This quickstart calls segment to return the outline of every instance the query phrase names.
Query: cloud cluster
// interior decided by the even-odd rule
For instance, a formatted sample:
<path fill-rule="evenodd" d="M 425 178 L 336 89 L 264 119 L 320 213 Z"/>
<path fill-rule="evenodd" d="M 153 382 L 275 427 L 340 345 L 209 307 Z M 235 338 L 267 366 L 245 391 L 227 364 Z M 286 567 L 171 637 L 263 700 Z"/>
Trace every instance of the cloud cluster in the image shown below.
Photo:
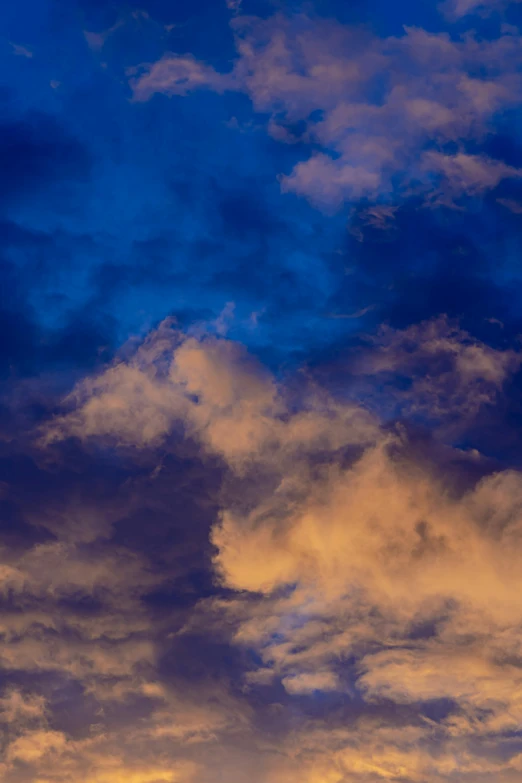
<path fill-rule="evenodd" d="M 383 39 L 333 21 L 277 15 L 267 19 L 238 16 L 232 23 L 236 38 L 237 58 L 232 70 L 224 74 L 188 55 L 166 55 L 130 80 L 135 100 L 145 101 L 157 92 L 181 96 L 198 89 L 242 91 L 249 96 L 256 111 L 269 115 L 268 131 L 276 140 L 303 145 L 310 153 L 280 178 L 282 190 L 304 196 L 326 211 L 360 199 L 392 201 L 416 194 L 433 204 L 458 205 L 463 197 L 479 196 L 496 188 L 503 179 L 519 179 L 522 170 L 504 161 L 493 158 L 479 148 L 498 114 L 520 102 L 520 35 L 513 29 L 489 40 L 479 38 L 471 31 L 459 38 L 445 33 L 431 33 L 419 28 L 406 28 L 403 36 Z M 460 17 L 477 8 L 477 4 L 456 4 L 453 13 Z"/>
<path fill-rule="evenodd" d="M 257 783 L 397 781 L 515 780 L 522 764 L 517 736 L 522 718 L 521 632 L 522 475 L 516 470 L 491 470 L 478 454 L 447 447 L 448 465 L 435 460 L 428 446 L 419 451 L 403 426 L 390 430 L 356 403 L 334 398 L 312 380 L 279 382 L 235 344 L 223 338 L 186 336 L 168 322 L 99 375 L 82 381 L 65 403 L 66 411 L 48 423 L 41 446 L 56 449 L 63 438 L 112 445 L 131 455 L 133 448 L 167 455 L 178 437 L 194 441 L 203 459 L 218 457 L 226 469 L 218 517 L 210 524 L 215 580 L 227 593 L 200 599 L 171 637 L 180 646 L 209 636 L 245 658 L 233 678 L 242 680 L 240 692 L 231 693 L 226 680 L 199 682 L 189 697 L 185 685 L 163 682 L 157 667 L 166 629 L 141 609 L 136 597 L 153 588 L 155 577 L 144 563 L 114 549 L 115 562 L 102 558 L 94 565 L 85 544 L 65 551 L 64 544 L 45 544 L 45 563 L 56 554 L 56 566 L 42 573 L 39 547 L 11 562 L 2 579 L 13 595 L 62 596 L 80 591 L 98 596 L 110 609 L 107 624 L 100 618 L 75 621 L 75 638 L 64 651 L 43 640 L 42 622 L 26 614 L 22 625 L 33 623 L 31 642 L 13 637 L 5 651 L 9 667 L 56 669 L 89 687 L 100 704 L 142 696 L 151 707 L 131 735 L 132 750 L 118 731 L 75 742 L 46 723 L 44 706 L 35 694 L 6 695 L 5 710 L 17 711 L 31 726 L 8 745 L 8 765 L 46 764 L 65 770 L 96 769 L 77 778 L 87 783 L 134 772 L 137 781 L 211 781 L 219 743 L 219 772 L 238 782 L 246 776 Z M 353 377 L 355 387 L 360 373 L 408 372 L 412 379 L 409 404 L 435 408 L 434 417 L 461 405 L 462 414 L 472 418 L 520 365 L 517 353 L 490 349 L 443 318 L 399 332 L 384 329 L 372 340 Z M 166 766 L 134 767 L 141 741 L 163 752 Z M 277 738 L 259 724 L 266 700 L 267 720 L 281 724 Z M 48 773 L 41 780 L 59 783 L 64 773 Z M 317 700 L 328 708 L 321 718 L 312 709 Z M 112 772 L 102 751 L 110 743 Z M 301 719 L 288 723 L 286 716 L 297 711 Z M 471 482 L 465 468 L 479 468 Z"/>

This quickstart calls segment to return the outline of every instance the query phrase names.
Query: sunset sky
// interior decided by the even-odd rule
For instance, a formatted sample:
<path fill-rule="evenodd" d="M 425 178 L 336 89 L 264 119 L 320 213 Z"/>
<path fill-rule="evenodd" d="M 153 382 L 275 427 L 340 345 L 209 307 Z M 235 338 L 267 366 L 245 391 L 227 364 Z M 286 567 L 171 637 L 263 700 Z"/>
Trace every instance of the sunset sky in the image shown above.
<path fill-rule="evenodd" d="M 0 11 L 0 259 L 0 782 L 13 783 L 518 783 L 522 780 L 522 3 L 515 0 L 93 0 L 5 0 Z"/>

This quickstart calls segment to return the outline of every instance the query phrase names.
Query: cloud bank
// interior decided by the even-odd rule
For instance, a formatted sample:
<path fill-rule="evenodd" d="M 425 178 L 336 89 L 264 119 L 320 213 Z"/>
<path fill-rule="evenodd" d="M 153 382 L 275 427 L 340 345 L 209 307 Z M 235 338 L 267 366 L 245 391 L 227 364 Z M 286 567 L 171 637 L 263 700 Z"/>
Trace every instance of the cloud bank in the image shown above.
<path fill-rule="evenodd" d="M 476 416 L 488 388 L 495 390 L 519 367 L 519 356 L 482 345 L 443 319 L 402 332 L 374 335 L 355 366 L 353 399 L 338 400 L 309 376 L 307 381 L 277 380 L 238 345 L 222 337 L 185 335 L 168 321 L 98 375 L 82 381 L 39 435 L 39 449 L 59 451 L 61 442 L 80 441 L 87 448 L 116 448 L 127 461 L 137 451 L 162 464 L 181 437 L 194 444 L 202 461 L 217 459 L 224 472 L 216 517 L 209 524 L 214 585 L 225 592 L 200 599 L 177 619 L 149 612 L 142 600 L 173 576 L 151 568 L 149 556 L 132 552 L 111 538 L 118 508 L 89 535 L 87 518 L 78 533 L 71 530 L 70 511 L 53 530 L 57 541 L 36 544 L 22 554 L 12 550 L 2 573 L 3 592 L 24 611 L 6 622 L 3 663 L 8 669 L 48 673 L 81 687 L 97 716 L 90 737 L 75 739 L 52 725 L 46 697 L 38 691 L 10 689 L 3 698 L 3 709 L 12 726 L 3 768 L 6 779 L 59 781 L 73 774 L 77 780 L 211 781 L 218 753 L 220 769 L 239 782 L 247 774 L 255 781 L 392 780 L 515 779 L 520 769 L 520 752 L 515 738 L 522 712 L 519 690 L 522 475 L 517 470 L 495 469 L 478 452 L 418 443 L 408 434 L 407 418 L 389 427 L 355 399 L 360 372 L 383 373 L 405 364 L 414 379 L 407 405 L 454 411 L 456 394 L 467 417 Z M 217 680 L 207 674 L 188 691 L 186 678 L 163 679 L 161 656 L 209 635 L 239 656 L 232 682 L 222 669 Z M 104 728 L 106 716 L 119 703 L 142 711 L 131 729 Z M 254 722 L 274 710 L 277 734 Z M 333 702 L 327 720 L 313 710 L 318 698 Z M 295 725 L 285 719 L 287 709 L 303 716 Z M 56 634 L 71 636 L 66 648 L 56 644 Z"/>

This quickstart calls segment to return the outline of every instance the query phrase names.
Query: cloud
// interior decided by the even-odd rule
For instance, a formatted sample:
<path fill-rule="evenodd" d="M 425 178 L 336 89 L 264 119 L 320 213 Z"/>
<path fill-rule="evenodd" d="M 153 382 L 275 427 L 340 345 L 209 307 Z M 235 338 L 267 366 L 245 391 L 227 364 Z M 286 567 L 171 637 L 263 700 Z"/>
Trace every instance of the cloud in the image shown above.
<path fill-rule="evenodd" d="M 516 200 L 500 198 L 496 201 L 513 213 L 516 214 L 522 214 L 522 204 Z"/>
<path fill-rule="evenodd" d="M 282 683 L 288 693 L 293 694 L 309 694 L 318 691 L 326 692 L 338 690 L 338 680 L 332 672 L 319 672 L 313 673 L 303 673 L 288 677 L 282 679 Z"/>
<path fill-rule="evenodd" d="M 0 713 L 3 720 L 9 723 L 12 727 L 29 724 L 34 721 L 38 721 L 45 717 L 46 713 L 45 700 L 42 696 L 31 694 L 25 694 L 19 690 L 12 688 L 7 690 L 0 700 Z"/>
<path fill-rule="evenodd" d="M 111 27 L 100 32 L 84 31 L 84 37 L 89 47 L 94 50 L 101 50 L 104 46 L 108 38 L 117 30 L 125 24 L 124 19 L 118 19 Z"/>
<path fill-rule="evenodd" d="M 84 35 L 87 43 L 90 48 L 94 50 L 98 50 L 104 47 L 106 37 L 107 37 L 105 33 L 98 33 L 86 31 L 85 30 Z"/>
<path fill-rule="evenodd" d="M 477 39 L 472 33 L 452 40 L 446 33 L 433 34 L 419 28 L 406 28 L 403 36 L 380 39 L 332 21 L 279 15 L 266 19 L 239 16 L 231 23 L 236 36 L 237 59 L 231 71 L 223 74 L 189 56 L 166 56 L 130 80 L 136 100 L 146 100 L 155 92 L 182 96 L 197 88 L 246 92 L 256 111 L 270 115 L 268 129 L 273 138 L 287 139 L 286 125 L 300 121 L 305 127 L 297 140 L 311 153 L 279 178 L 283 192 L 295 192 L 325 211 L 336 210 L 344 203 L 363 199 L 399 201 L 415 193 L 429 194 L 436 179 L 446 205 L 496 188 L 503 179 L 520 176 L 519 170 L 503 162 L 469 152 L 467 146 L 482 142 L 498 113 L 518 103 L 521 94 L 519 34 L 506 33 L 490 40 Z M 460 152 L 447 154 L 447 144 L 459 144 Z"/>
<path fill-rule="evenodd" d="M 371 416 L 355 405 L 337 406 L 314 396 L 312 391 L 302 411 L 290 416 L 289 403 L 280 394 L 273 378 L 236 343 L 211 337 L 184 337 L 166 322 L 139 347 L 128 362 L 118 361 L 97 377 L 81 382 L 65 403 L 73 408 L 70 412 L 51 421 L 43 433 L 43 444 L 73 436 L 86 439 L 98 436 L 109 436 L 122 445 L 144 447 L 162 442 L 175 427 L 183 426 L 186 435 L 198 439 L 212 453 L 219 455 L 238 470 L 251 460 L 291 459 L 311 441 L 326 449 L 339 448 L 346 442 L 357 443 L 373 439 L 375 430 Z"/>
<path fill-rule="evenodd" d="M 344 692 L 356 690 L 366 702 L 412 705 L 448 700 L 446 717 L 431 726 L 428 722 L 407 753 L 398 738 L 382 749 L 364 747 L 359 757 L 348 740 L 341 768 L 360 774 L 372 768 L 378 779 L 445 779 L 457 769 L 461 775 L 479 770 L 481 761 L 472 755 L 462 757 L 464 744 L 483 735 L 495 736 L 518 727 L 519 689 L 520 611 L 515 597 L 519 590 L 521 476 L 507 471 L 486 477 L 472 489 L 457 496 L 432 472 L 401 458 L 392 444 L 370 449 L 346 471 L 332 465 L 319 479 L 304 478 L 299 501 L 290 504 L 276 495 L 242 518 L 225 513 L 213 536 L 218 552 L 216 563 L 226 585 L 238 591 L 236 600 L 219 604 L 228 622 L 235 623 L 237 644 L 256 649 L 264 667 L 248 676 L 250 687 L 266 687 L 278 677 L 289 693 L 305 695 L 315 690 Z M 255 604 L 241 602 L 242 590 L 265 596 Z M 419 757 L 419 745 L 426 747 L 433 730 L 433 749 Z M 517 754 L 504 762 L 505 769 L 517 769 Z M 502 771 L 493 764 L 483 772 Z"/>
<path fill-rule="evenodd" d="M 22 735 L 9 745 L 7 751 L 7 757 L 8 761 L 18 760 L 30 763 L 40 762 L 42 758 L 48 755 L 53 755 L 60 754 L 66 746 L 67 741 L 65 736 L 62 732 L 48 731 L 35 731 Z"/>
<path fill-rule="evenodd" d="M 451 19 L 456 20 L 471 14 L 489 14 L 495 11 L 502 11 L 511 2 L 517 2 L 520 0 L 447 0 L 441 4 L 441 8 L 446 15 Z"/>
<path fill-rule="evenodd" d="M 522 177 L 522 169 L 517 169 L 501 162 L 488 159 L 483 156 L 466 155 L 462 153 L 452 156 L 444 155 L 440 153 L 431 152 L 424 155 L 423 162 L 426 170 L 435 173 L 440 173 L 444 179 L 444 185 L 442 189 L 442 199 L 455 192 L 457 196 L 464 192 L 471 196 L 478 195 L 495 188 L 502 180 Z"/>
<path fill-rule="evenodd" d="M 55 531 L 47 543 L 26 541 L 24 547 L 2 543 L 1 597 L 3 610 L 0 630 L 2 639 L 1 664 L 5 677 L 0 696 L 0 728 L 5 738 L 0 766 L 2 781 L 61 783 L 73 780 L 83 783 L 103 783 L 106 779 L 147 783 L 193 783 L 200 780 L 201 754 L 195 747 L 213 748 L 231 733 L 248 730 L 248 709 L 229 694 L 225 685 L 187 687 L 170 679 L 160 667 L 161 656 L 179 622 L 179 608 L 170 606 L 167 619 L 154 613 L 145 598 L 175 577 L 172 562 L 167 575 L 147 549 L 134 552 L 130 546 L 111 540 L 116 522 L 121 520 L 113 508 L 105 509 L 102 493 L 95 493 L 89 514 L 105 517 L 101 526 L 96 520 L 86 535 L 74 515 L 81 515 L 81 499 L 75 498 L 79 508 L 68 497 L 67 481 L 60 484 L 62 497 L 47 506 L 43 515 L 29 505 L 31 518 L 37 517 L 41 526 Z M 136 489 L 127 479 L 124 492 L 134 494 Z M 150 509 L 144 521 L 149 527 L 155 516 Z M 152 479 L 156 502 L 158 480 Z M 143 492 L 143 479 L 137 483 Z"/>
<path fill-rule="evenodd" d="M 367 349 L 363 351 L 354 366 L 355 373 L 368 379 L 360 393 L 368 400 L 373 398 L 378 406 L 391 409 L 395 406 L 408 414 L 443 424 L 465 428 L 476 422 L 476 417 L 484 406 L 491 406 L 498 398 L 504 385 L 519 369 L 522 357 L 518 351 L 496 349 L 475 339 L 446 317 L 439 317 L 398 331 L 384 325 L 376 335 L 369 339 Z M 386 385 L 377 394 L 373 386 L 376 378 Z"/>
<path fill-rule="evenodd" d="M 9 609 L 0 622 L 0 629 L 4 642 L 0 656 L 3 668 L 13 672 L 53 673 L 79 682 L 86 692 L 96 693 L 99 699 L 111 691 L 113 699 L 140 686 L 154 658 L 154 649 L 150 636 L 153 626 L 140 597 L 158 585 L 162 578 L 149 572 L 146 560 L 126 549 L 107 545 L 108 529 L 104 528 L 103 546 L 93 542 L 93 534 L 74 536 L 77 526 L 74 518 L 69 530 L 67 513 L 56 521 L 50 508 L 39 520 L 41 526 L 48 524 L 63 539 L 49 543 L 36 542 L 21 550 L 16 546 L 4 548 L 3 557 L 6 562 L 0 574 L 0 593 Z M 29 723 L 32 732 L 41 729 L 32 725 L 48 716 L 41 695 L 8 690 L 0 700 L 1 716 L 13 726 Z M 21 752 L 19 744 L 14 747 L 18 757 Z"/>
<path fill-rule="evenodd" d="M 11 45 L 13 48 L 13 53 L 18 56 L 22 56 L 31 59 L 33 56 L 33 52 L 27 48 L 23 46 L 11 43 Z"/>
<path fill-rule="evenodd" d="M 188 55 L 183 57 L 172 55 L 165 55 L 161 60 L 152 65 L 145 68 L 145 72 L 131 78 L 131 84 L 135 100 L 142 101 L 148 100 L 153 94 L 161 92 L 170 95 L 186 95 L 192 90 L 199 88 L 212 89 L 219 93 L 233 87 L 233 82 L 225 75 L 217 73 L 213 68 L 197 61 L 194 57 Z"/>
<path fill-rule="evenodd" d="M 241 8 L 242 0 L 226 0 L 226 4 L 228 9 L 233 12 L 239 12 L 240 8 Z"/>
<path fill-rule="evenodd" d="M 369 170 L 363 166 L 352 166 L 337 162 L 323 154 L 317 154 L 306 162 L 298 164 L 289 176 L 281 178 L 282 192 L 294 192 L 299 195 L 308 196 L 317 205 L 326 209 L 330 207 L 338 208 L 347 198 L 356 199 L 373 195 L 380 185 L 380 177 L 378 172 Z"/>
<path fill-rule="evenodd" d="M 150 486 L 165 472 L 167 485 L 181 468 L 167 462 L 181 442 L 191 443 L 203 465 L 218 457 L 223 477 L 217 508 L 208 525 L 214 587 L 181 613 L 167 600 L 167 613 L 150 611 L 144 596 L 164 589 L 169 573 L 152 568 L 146 548 L 134 553 L 109 537 L 119 515 L 119 501 L 113 501 L 86 535 L 66 503 L 51 505 L 41 519 L 60 539 L 9 556 L 3 578 L 12 598 L 25 611 L 6 620 L 3 666 L 15 672 L 40 672 L 81 684 L 82 693 L 96 705 L 93 734 L 75 739 L 49 721 L 53 707 L 36 691 L 4 695 L 4 713 L 19 716 L 7 762 L 9 774 L 22 761 L 50 783 L 72 778 L 89 783 L 135 774 L 136 780 L 211 783 L 217 766 L 232 782 L 276 783 L 357 780 L 449 783 L 455 776 L 488 775 L 507 783 L 521 768 L 517 742 L 500 755 L 493 749 L 519 722 L 520 589 L 522 477 L 519 471 L 492 467 L 477 453 L 446 446 L 442 460 L 434 444 L 415 444 L 404 423 L 390 429 L 357 402 L 360 379 L 409 375 L 413 383 L 403 402 L 404 417 L 419 409 L 429 418 L 473 417 L 483 404 L 492 404 L 521 361 L 515 351 L 492 349 L 443 317 L 398 331 L 385 327 L 365 340 L 352 365 L 353 387 L 337 398 L 301 372 L 298 382 L 276 378 L 235 342 L 201 332 L 185 335 L 168 320 L 140 343 L 131 342 L 103 372 L 80 381 L 57 416 L 45 426 L 39 448 L 59 450 L 71 435 L 87 448 L 108 443 L 127 459 L 150 453 L 160 467 Z M 118 706 L 132 712 L 132 730 L 105 719 Z M 172 516 L 180 496 L 171 494 Z"/>

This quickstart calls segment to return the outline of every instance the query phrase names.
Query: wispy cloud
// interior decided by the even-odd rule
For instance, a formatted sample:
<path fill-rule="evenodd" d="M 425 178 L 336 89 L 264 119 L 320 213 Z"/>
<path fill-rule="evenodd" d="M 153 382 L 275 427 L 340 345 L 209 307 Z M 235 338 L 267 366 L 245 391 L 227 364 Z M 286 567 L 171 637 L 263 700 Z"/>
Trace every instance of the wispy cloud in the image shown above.
<path fill-rule="evenodd" d="M 33 52 L 28 48 L 24 46 L 12 43 L 11 45 L 13 49 L 13 53 L 18 56 L 22 56 L 31 59 L 33 56 Z"/>
<path fill-rule="evenodd" d="M 445 0 L 440 6 L 442 11 L 452 20 L 458 20 L 469 15 L 476 14 L 487 15 L 497 11 L 502 11 L 511 3 L 519 2 L 521 0 Z"/>

